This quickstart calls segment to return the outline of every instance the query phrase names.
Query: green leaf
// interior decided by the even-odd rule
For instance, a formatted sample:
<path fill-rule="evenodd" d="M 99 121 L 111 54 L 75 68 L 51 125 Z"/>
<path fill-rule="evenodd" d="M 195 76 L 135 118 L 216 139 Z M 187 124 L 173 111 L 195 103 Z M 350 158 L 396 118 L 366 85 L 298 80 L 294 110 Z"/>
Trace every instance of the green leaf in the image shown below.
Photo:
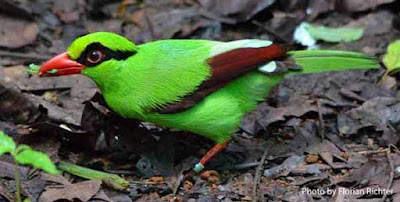
<path fill-rule="evenodd" d="M 23 150 L 27 150 L 28 149 L 32 150 L 30 146 L 26 145 L 22 144 L 24 145 L 20 145 L 16 148 L 15 153 L 19 153 L 23 151 Z"/>
<path fill-rule="evenodd" d="M 60 162 L 59 161 L 58 166 L 59 169 L 77 176 L 87 179 L 97 179 L 112 185 L 124 188 L 128 188 L 129 186 L 129 182 L 121 177 L 117 175 L 91 169 L 79 166 L 65 162 Z"/>
<path fill-rule="evenodd" d="M 26 198 L 22 201 L 25 202 L 33 202 L 28 198 Z"/>
<path fill-rule="evenodd" d="M 363 36 L 363 32 L 364 32 L 363 28 L 329 28 L 331 27 L 313 25 L 305 22 L 304 27 L 314 39 L 318 40 L 322 40 L 328 42 L 343 42 L 341 41 L 348 42 L 355 41 L 359 39 Z"/>
<path fill-rule="evenodd" d="M 5 153 L 11 153 L 15 150 L 16 146 L 16 145 L 12 138 L 6 135 L 4 132 L 0 131 L 0 155 L 4 154 Z"/>
<path fill-rule="evenodd" d="M 388 46 L 387 51 L 383 58 L 383 62 L 385 65 L 387 69 L 388 73 L 394 73 L 400 70 L 400 40 L 396 40 L 398 41 L 393 42 Z"/>
<path fill-rule="evenodd" d="M 39 65 L 36 65 L 32 63 L 33 64 L 30 64 L 28 69 L 27 72 L 29 74 L 35 74 L 39 73 L 40 67 Z"/>
<path fill-rule="evenodd" d="M 36 151 L 24 146 L 25 148 L 20 152 L 16 154 L 15 159 L 20 163 L 26 165 L 31 165 L 36 168 L 40 169 L 48 173 L 55 174 L 59 174 L 60 172 L 56 167 L 55 165 L 46 154 L 38 151 Z"/>

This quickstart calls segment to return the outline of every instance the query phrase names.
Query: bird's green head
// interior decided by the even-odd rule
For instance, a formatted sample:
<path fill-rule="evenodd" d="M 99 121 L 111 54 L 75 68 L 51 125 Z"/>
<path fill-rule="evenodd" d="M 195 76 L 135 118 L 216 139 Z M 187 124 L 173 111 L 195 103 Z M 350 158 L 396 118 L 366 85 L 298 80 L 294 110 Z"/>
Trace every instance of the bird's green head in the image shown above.
<path fill-rule="evenodd" d="M 117 34 L 106 32 L 96 32 L 78 38 L 73 41 L 66 52 L 56 56 L 45 63 L 40 67 L 39 74 L 42 76 L 57 76 L 73 74 L 79 74 L 81 73 L 89 77 L 94 78 L 98 76 L 106 76 L 108 74 L 121 68 L 120 62 L 135 54 L 138 50 L 138 49 L 133 42 Z"/>

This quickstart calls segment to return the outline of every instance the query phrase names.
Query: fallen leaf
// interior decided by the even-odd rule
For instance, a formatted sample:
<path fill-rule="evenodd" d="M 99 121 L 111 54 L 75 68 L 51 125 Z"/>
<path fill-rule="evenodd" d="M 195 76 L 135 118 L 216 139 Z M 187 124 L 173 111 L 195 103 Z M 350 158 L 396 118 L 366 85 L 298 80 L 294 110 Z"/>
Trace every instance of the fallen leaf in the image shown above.
<path fill-rule="evenodd" d="M 378 131 L 382 131 L 386 128 L 387 124 L 391 124 L 398 125 L 400 120 L 400 114 L 397 112 L 400 111 L 400 103 L 397 98 L 387 97 L 377 97 L 363 103 L 363 105 L 359 107 L 340 113 L 338 117 L 338 128 L 341 133 L 348 135 L 352 134 L 356 134 L 360 129 L 373 126 Z"/>
<path fill-rule="evenodd" d="M 108 195 L 102 190 L 100 190 L 97 194 L 92 197 L 92 200 L 95 201 L 100 200 L 98 201 L 107 202 L 112 202 L 117 201 L 119 200 L 114 200 L 110 199 Z M 132 200 L 128 200 L 127 202 L 129 201 L 129 202 Z"/>
<path fill-rule="evenodd" d="M 183 185 L 183 189 L 186 191 L 190 191 L 192 189 L 193 185 L 193 183 L 191 181 L 187 180 L 185 180 Z"/>
<path fill-rule="evenodd" d="M 42 172 L 40 174 L 41 179 L 45 180 L 46 181 L 54 183 L 59 183 L 57 184 L 63 185 L 70 184 L 70 183 L 66 178 L 61 175 L 57 175 L 49 174 Z"/>
<path fill-rule="evenodd" d="M 20 90 L 16 88 L 10 84 L 4 83 L 0 80 L 0 117 L 2 120 L 9 121 L 15 123 L 31 123 L 38 118 L 41 114 L 32 101 L 30 101 L 28 97 L 21 94 Z"/>
<path fill-rule="evenodd" d="M 148 180 L 151 182 L 159 182 L 157 183 L 164 182 L 165 181 L 164 177 L 155 176 L 153 177 L 152 177 Z"/>
<path fill-rule="evenodd" d="M 220 176 L 218 172 L 213 170 L 208 170 L 201 173 L 201 178 L 202 178 L 208 182 L 211 183 L 219 183 L 220 181 Z"/>
<path fill-rule="evenodd" d="M 385 74 L 379 82 L 378 85 L 384 89 L 390 91 L 388 90 L 392 90 L 396 91 L 397 89 L 398 83 L 396 78 L 392 76 Z"/>
<path fill-rule="evenodd" d="M 301 194 L 300 189 L 289 185 L 290 184 L 285 181 L 281 180 L 271 180 L 267 178 L 264 178 L 259 185 L 259 188 L 262 195 L 269 198 L 269 200 L 274 201 L 313 201 L 309 195 L 307 198 L 307 194 Z"/>
<path fill-rule="evenodd" d="M 356 153 L 353 152 L 348 158 L 347 163 L 347 164 L 349 168 L 359 168 L 368 161 L 368 158 L 364 155 L 363 155 Z"/>
<path fill-rule="evenodd" d="M 339 10 L 350 12 L 356 12 L 363 11 L 376 8 L 378 6 L 383 4 L 387 4 L 396 1 L 394 0 L 341 0 L 336 4 L 339 5 Z"/>
<path fill-rule="evenodd" d="M 268 106 L 264 103 L 260 104 L 257 109 L 246 116 L 242 121 L 242 129 L 252 134 L 255 134 L 260 131 L 267 128 L 269 125 L 278 121 L 283 121 L 290 117 L 298 117 L 302 116 L 307 113 L 312 112 L 318 112 L 317 106 L 307 102 L 300 103 L 300 104 L 276 108 Z"/>
<path fill-rule="evenodd" d="M 30 6 L 29 2 L 23 1 L 6 0 L 2 0 L 1 2 L 0 0 L 0 12 L 8 15 L 20 18 L 28 19 L 30 20 L 34 19 L 33 14 L 33 10 L 35 9 Z M 38 3 L 40 2 L 36 2 L 34 3 Z"/>
<path fill-rule="evenodd" d="M 30 94 L 26 94 L 26 95 L 31 102 L 35 104 L 35 106 L 39 109 L 40 107 L 46 109 L 47 115 L 49 119 L 59 122 L 70 124 L 77 126 L 81 125 L 80 124 L 82 113 L 81 109 L 75 109 L 75 110 L 63 108 L 45 100 L 41 97 L 36 95 Z"/>
<path fill-rule="evenodd" d="M 46 145 L 50 145 L 48 144 L 55 141 L 55 140 L 49 141 L 48 139 L 56 138 L 56 142 L 61 139 L 70 142 L 75 147 L 91 150 L 94 150 L 96 143 L 96 137 L 87 132 L 79 130 L 74 129 L 70 127 L 66 127 L 65 125 L 59 125 L 47 122 L 40 122 L 30 125 L 30 129 L 33 131 L 32 135 L 28 135 L 22 136 L 22 141 L 27 144 L 31 145 L 35 148 L 37 148 L 41 151 L 45 152 L 50 155 L 53 159 L 57 160 L 55 153 L 59 152 L 57 144 L 52 144 L 52 148 L 46 149 L 42 148 Z M 40 138 L 47 138 L 47 140 L 41 140 L 36 136 L 40 134 Z"/>
<path fill-rule="evenodd" d="M 59 17 L 62 22 L 67 23 L 71 23 L 79 20 L 79 13 L 80 15 L 79 8 L 79 1 L 77 0 L 71 0 L 67 1 L 55 1 L 53 7 L 53 12 Z"/>
<path fill-rule="evenodd" d="M 32 22 L 22 19 L 13 18 L 3 14 L 0 14 L 0 46 L 14 49 L 19 48 L 32 43 L 35 41 L 39 32 L 39 26 L 34 22 Z"/>
<path fill-rule="evenodd" d="M 387 52 L 384 56 L 383 58 L 383 62 L 389 74 L 390 73 L 394 73 L 400 70 L 400 40 L 398 40 L 389 44 L 389 45 L 387 48 Z"/>
<path fill-rule="evenodd" d="M 273 179 L 282 176 L 286 176 L 293 170 L 300 165 L 305 163 L 305 156 L 292 156 L 288 158 L 283 162 L 283 163 L 277 166 L 273 167 L 269 169 L 264 170 L 263 176 L 264 175 L 265 176 Z"/>
<path fill-rule="evenodd" d="M 293 170 L 291 172 L 292 174 L 297 175 L 314 175 L 322 173 L 322 171 L 325 171 L 330 169 L 332 168 L 328 165 L 324 164 L 312 164 L 310 165 L 302 165 L 297 167 Z"/>
<path fill-rule="evenodd" d="M 364 32 L 363 28 L 335 28 L 315 25 L 304 22 L 299 25 L 299 26 L 295 31 L 294 35 L 294 39 L 304 45 L 309 46 L 314 45 L 318 39 L 327 42 L 350 42 L 358 40 L 362 37 Z"/>
<path fill-rule="evenodd" d="M 14 197 L 16 196 L 11 192 L 13 191 L 8 189 L 8 187 L 3 183 L 5 182 L 0 182 L 0 196 L 4 198 L 9 201 L 15 201 Z"/>
<path fill-rule="evenodd" d="M 320 182 L 324 180 L 330 178 L 329 173 L 325 172 L 322 173 L 317 175 L 306 176 L 308 177 L 299 176 L 295 178 L 296 180 L 296 182 L 291 185 L 300 186 L 310 183 L 310 184 L 316 182 L 320 181 Z M 319 172 L 326 169 L 322 169 L 324 168 L 328 165 L 320 164 L 316 164 L 319 170 L 320 169 L 322 170 L 320 171 Z M 297 170 L 298 171 L 297 169 L 293 171 L 293 174 L 296 174 Z M 307 170 L 307 174 L 313 174 L 308 172 Z M 313 168 L 310 170 L 314 170 Z M 312 165 L 307 165 L 310 166 Z M 324 167 L 321 166 L 323 165 Z M 328 167 L 330 168 L 329 165 Z"/>
<path fill-rule="evenodd" d="M 28 91 L 54 90 L 74 88 L 79 88 L 83 89 L 92 88 L 96 88 L 96 87 L 93 81 L 86 77 L 81 75 L 71 75 L 67 77 L 39 77 L 38 75 L 34 75 L 30 76 L 27 72 L 26 66 L 20 65 L 4 68 L 4 81 L 12 83 L 18 86 L 21 90 Z"/>
<path fill-rule="evenodd" d="M 9 178 L 14 179 L 14 168 L 15 168 L 13 164 L 2 161 L 0 161 L 0 177 L 3 178 Z M 28 178 L 29 170 L 29 169 L 30 168 L 21 166 L 22 167 L 19 167 L 20 176 L 22 180 L 26 180 Z"/>
<path fill-rule="evenodd" d="M 281 0 L 276 2 L 277 5 L 278 3 L 279 8 L 289 13 L 298 10 L 304 10 L 307 8 L 308 4 L 310 3 L 302 0 Z"/>
<path fill-rule="evenodd" d="M 103 31 L 116 33 L 118 34 L 122 34 L 122 25 L 123 21 L 119 19 L 108 19 L 110 20 L 105 20 L 97 21 L 89 20 L 87 23 L 86 28 L 89 33 L 95 32 L 99 32 Z"/>
<path fill-rule="evenodd" d="M 134 40 L 135 42 L 140 43 L 147 42 L 158 39 L 168 39 L 173 38 L 176 34 L 181 33 L 186 36 L 190 33 L 202 27 L 206 27 L 212 23 L 212 21 L 208 19 L 204 18 L 199 18 L 199 9 L 196 7 L 188 7 L 176 8 L 166 7 L 160 10 L 160 9 L 149 7 L 140 12 L 137 18 L 133 19 L 134 24 L 127 24 L 123 29 L 124 34 L 129 38 Z"/>
<path fill-rule="evenodd" d="M 316 0 L 312 0 L 314 1 L 310 1 L 308 9 L 309 13 L 309 17 L 310 19 L 314 19 L 321 14 L 331 11 L 335 9 L 335 6 L 336 0 L 326 0 L 322 1 Z"/>
<path fill-rule="evenodd" d="M 347 167 L 346 158 L 345 160 L 342 156 L 342 151 L 338 148 L 331 142 L 327 140 L 324 140 L 318 147 L 318 153 L 322 160 L 323 160 L 330 166 L 335 169 L 339 169 Z M 334 161 L 334 157 L 335 158 L 340 160 L 344 162 L 338 162 Z"/>
<path fill-rule="evenodd" d="M 23 166 L 19 166 L 18 169 L 20 174 L 21 186 L 22 195 L 26 196 L 32 200 L 37 202 L 37 199 L 46 186 L 46 181 L 40 177 L 42 175 L 37 175 L 33 173 L 29 172 L 30 168 Z M 2 180 L 0 184 L 0 190 L 0 194 L 3 195 L 1 192 L 12 193 L 15 191 L 14 186 L 14 181 L 6 181 L 5 179 L 9 178 L 10 179 L 14 179 L 14 173 L 15 167 L 13 163 L 8 163 L 0 160 L 0 177 Z M 12 187 L 10 190 L 10 186 Z M 10 200 L 13 201 L 15 200 Z"/>
<path fill-rule="evenodd" d="M 99 191 L 101 183 L 99 180 L 90 180 L 86 181 L 80 182 L 73 184 L 66 184 L 59 187 L 61 188 L 52 188 L 47 190 L 43 192 L 39 198 L 39 201 L 47 202 L 51 202 L 64 199 L 65 200 L 74 201 L 74 199 L 77 199 L 81 201 L 87 201 L 93 197 Z"/>
<path fill-rule="evenodd" d="M 344 182 L 354 182 L 363 186 L 367 186 L 376 185 L 382 188 L 386 187 L 389 177 L 390 170 L 389 165 L 387 159 L 385 155 L 381 156 L 375 155 L 367 161 L 364 165 L 359 168 L 354 169 L 342 179 L 335 179 Z M 337 183 L 339 182 L 334 182 Z"/>
<path fill-rule="evenodd" d="M 211 13 L 214 14 L 214 19 L 221 20 L 226 23 L 234 24 L 238 22 L 242 22 L 248 20 L 256 14 L 262 10 L 268 7 L 273 4 L 276 0 L 249 0 L 245 1 L 239 0 L 199 0 L 200 5 L 206 10 Z"/>
<path fill-rule="evenodd" d="M 362 36 L 375 36 L 392 32 L 393 28 L 392 24 L 393 14 L 390 12 L 386 10 L 378 10 L 380 11 L 372 12 L 366 15 L 355 20 L 350 21 L 349 23 L 344 26 L 345 27 L 360 27 L 364 28 L 364 35 Z"/>
<path fill-rule="evenodd" d="M 306 159 L 306 162 L 309 163 L 316 163 L 318 160 L 318 156 L 316 155 L 311 155 L 313 154 L 309 155 L 308 155 Z"/>
<path fill-rule="evenodd" d="M 269 20 L 265 23 L 260 24 L 260 30 L 262 30 L 266 28 L 273 31 L 279 38 L 276 38 L 277 37 L 272 35 L 273 38 L 274 36 L 276 41 L 277 40 L 282 40 L 286 42 L 288 42 L 292 41 L 293 36 L 293 32 L 297 26 L 302 20 L 305 16 L 305 14 L 301 11 L 295 11 L 288 13 L 283 12 L 274 10 L 275 11 L 272 11 L 273 18 Z M 271 34 L 267 34 L 270 38 Z"/>
<path fill-rule="evenodd" d="M 206 181 L 199 179 L 201 180 L 197 180 L 193 186 L 190 192 L 186 194 L 185 195 L 182 199 L 182 201 L 211 201 L 216 200 L 216 198 L 212 192 L 206 185 Z"/>

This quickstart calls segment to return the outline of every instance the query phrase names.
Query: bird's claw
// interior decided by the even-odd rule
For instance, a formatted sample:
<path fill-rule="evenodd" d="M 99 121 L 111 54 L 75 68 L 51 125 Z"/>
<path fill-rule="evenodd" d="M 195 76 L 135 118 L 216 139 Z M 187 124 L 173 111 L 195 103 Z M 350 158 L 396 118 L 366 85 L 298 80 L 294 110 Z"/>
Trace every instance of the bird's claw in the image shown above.
<path fill-rule="evenodd" d="M 198 173 L 204 169 L 204 165 L 199 162 L 199 163 L 196 164 L 193 169 L 196 173 Z"/>

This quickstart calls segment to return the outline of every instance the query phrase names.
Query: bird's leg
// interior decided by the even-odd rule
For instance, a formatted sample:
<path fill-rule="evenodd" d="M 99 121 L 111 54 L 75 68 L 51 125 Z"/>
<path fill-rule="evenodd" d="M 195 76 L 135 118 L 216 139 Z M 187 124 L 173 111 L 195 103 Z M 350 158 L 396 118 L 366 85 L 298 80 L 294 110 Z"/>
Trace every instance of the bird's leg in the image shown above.
<path fill-rule="evenodd" d="M 229 142 L 229 140 L 225 142 L 217 144 L 213 147 L 201 158 L 200 162 L 196 164 L 193 170 L 196 172 L 200 172 L 204 167 L 207 162 L 224 149 L 226 148 Z"/>

